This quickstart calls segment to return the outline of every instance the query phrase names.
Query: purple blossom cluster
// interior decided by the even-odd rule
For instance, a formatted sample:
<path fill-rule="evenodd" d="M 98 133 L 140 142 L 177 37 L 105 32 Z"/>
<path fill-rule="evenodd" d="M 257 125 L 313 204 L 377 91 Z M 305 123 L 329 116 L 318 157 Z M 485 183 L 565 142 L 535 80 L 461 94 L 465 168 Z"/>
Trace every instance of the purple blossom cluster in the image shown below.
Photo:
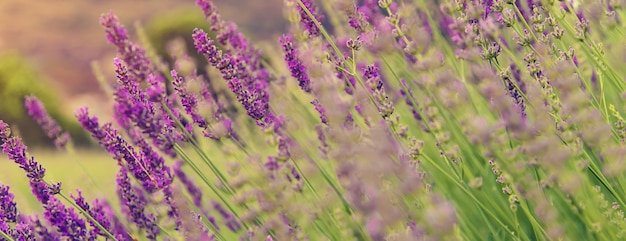
<path fill-rule="evenodd" d="M 175 240 L 181 237 L 186 240 L 477 240 L 488 238 L 496 240 L 614 240 L 625 235 L 624 189 L 626 122 L 620 113 L 624 111 L 624 70 L 615 66 L 613 50 L 621 43 L 622 7 L 611 1 L 583 8 L 573 2 L 481 0 L 437 2 L 374 0 L 323 2 L 307 0 L 286 0 L 293 31 L 282 35 L 266 55 L 277 54 L 276 58 L 268 58 L 231 22 L 223 20 L 212 0 L 195 0 L 210 25 L 210 32 L 197 28 L 190 34 L 196 51 L 209 62 L 208 74 L 199 74 L 200 62 L 184 51 L 170 51 L 171 69 L 152 63 L 145 48 L 133 41 L 112 11 L 99 18 L 109 42 L 116 47 L 113 117 L 116 123 L 102 123 L 84 107 L 74 113 L 81 126 L 117 162 L 116 195 L 87 201 L 92 193 L 79 190 L 69 196 L 59 182 L 51 182 L 44 167 L 32 157 L 19 136 L 13 136 L 8 124 L 0 120 L 0 146 L 4 154 L 24 171 L 34 198 L 42 205 L 43 216 L 23 214 L 9 185 L 0 184 L 0 240 Z M 60 147 L 68 143 L 60 127 L 46 112 L 41 101 L 30 95 L 24 103 L 29 114 Z M 238 104 L 225 109 L 225 101 L 234 98 Z M 321 7 L 340 10 L 322 15 Z"/>
<path fill-rule="evenodd" d="M 32 193 L 43 207 L 44 211 L 44 216 L 50 225 L 55 228 L 57 235 L 51 234 L 44 230 L 39 232 L 41 236 L 58 236 L 55 240 L 62 237 L 68 240 L 87 240 L 87 227 L 84 220 L 75 212 L 74 208 L 68 207 L 54 196 L 61 192 L 61 183 L 48 183 L 45 179 L 45 170 L 33 157 L 29 157 L 25 146 L 19 137 L 11 137 L 9 126 L 4 122 L 0 120 L 0 141 L 3 152 L 24 171 L 29 181 Z M 38 228 L 28 221 L 26 217 L 19 215 L 16 204 L 13 200 L 13 194 L 10 193 L 8 187 L 3 186 L 0 189 L 2 197 L 1 211 L 0 227 L 4 233 L 16 239 L 23 239 L 31 236 L 35 233 Z M 10 222 L 16 224 L 14 228 L 7 226 Z"/>
<path fill-rule="evenodd" d="M 302 25 L 304 26 L 310 36 L 313 37 L 319 36 L 321 33 L 319 28 L 315 22 L 321 23 L 324 19 L 323 15 L 321 15 L 320 11 L 317 7 L 312 0 L 302 0 L 297 3 L 297 8 L 300 15 Z"/>
<path fill-rule="evenodd" d="M 237 56 L 230 55 L 221 51 L 215 44 L 213 40 L 208 38 L 207 34 L 203 30 L 195 29 L 193 35 L 194 43 L 199 53 L 203 54 L 207 59 L 211 65 L 219 70 L 223 77 L 227 82 L 228 88 L 235 94 L 237 99 L 243 106 L 249 116 L 255 120 L 271 123 L 271 114 L 269 108 L 269 95 L 265 90 L 265 83 L 254 81 L 247 69 L 245 60 Z"/>
<path fill-rule="evenodd" d="M 310 80 L 306 72 L 306 67 L 302 63 L 299 58 L 297 49 L 294 47 L 293 38 L 288 35 L 283 35 L 280 39 L 280 41 L 287 65 L 291 73 L 291 76 L 298 80 L 300 88 L 306 92 L 311 92 L 310 84 Z"/>

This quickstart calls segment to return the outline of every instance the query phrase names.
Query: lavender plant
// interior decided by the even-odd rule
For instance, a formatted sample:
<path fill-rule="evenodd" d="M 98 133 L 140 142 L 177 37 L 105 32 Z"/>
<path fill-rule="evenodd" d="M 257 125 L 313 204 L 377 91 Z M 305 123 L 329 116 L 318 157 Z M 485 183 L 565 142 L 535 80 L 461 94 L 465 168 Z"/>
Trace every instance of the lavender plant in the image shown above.
<path fill-rule="evenodd" d="M 46 179 L 45 170 L 28 152 L 18 136 L 11 136 L 9 125 L 0 121 L 0 143 L 5 154 L 25 171 L 34 195 L 44 208 L 43 218 L 22 214 L 8 185 L 0 185 L 0 240 L 477 240 L 621 240 L 626 233 L 625 122 L 620 112 L 624 111 L 626 44 L 623 2 L 612 0 L 555 1 L 475 0 L 434 1 L 350 0 L 331 1 L 287 0 L 285 10 L 291 24 L 288 31 L 266 50 L 254 45 L 233 23 L 222 19 L 212 0 L 195 0 L 216 37 L 212 40 L 204 29 L 193 30 L 194 47 L 175 41 L 169 51 L 174 64 L 170 70 L 131 37 L 112 11 L 100 17 L 108 40 L 118 48 L 119 57 L 113 60 L 118 78 L 113 89 L 115 123 L 102 123 L 85 108 L 76 111 L 76 119 L 117 162 L 117 196 L 88 201 L 79 190 L 70 195 L 58 184 Z M 33 117 L 60 146 L 65 142 L 60 130 L 35 97 L 28 97 L 25 103 Z M 189 55 L 192 50 L 204 56 L 210 65 L 208 75 L 199 74 L 199 67 Z M 236 113 L 225 107 L 229 98 L 235 100 Z M 231 92 L 225 93 L 208 91 L 222 86 Z"/>

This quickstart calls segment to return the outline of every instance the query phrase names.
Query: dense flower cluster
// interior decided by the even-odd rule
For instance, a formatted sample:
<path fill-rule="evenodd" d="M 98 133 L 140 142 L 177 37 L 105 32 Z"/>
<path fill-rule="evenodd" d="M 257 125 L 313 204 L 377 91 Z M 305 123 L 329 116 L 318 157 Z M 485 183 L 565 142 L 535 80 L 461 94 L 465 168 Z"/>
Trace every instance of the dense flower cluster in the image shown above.
<path fill-rule="evenodd" d="M 35 240 L 437 240 L 621 240 L 626 234 L 626 189 L 626 121 L 622 115 L 626 90 L 623 39 L 625 8 L 615 1 L 592 1 L 583 6 L 575 1 L 514 1 L 504 0 L 434 1 L 350 0 L 288 0 L 284 9 L 292 28 L 263 53 L 231 22 L 224 21 L 212 0 L 195 0 L 210 25 L 209 31 L 197 28 L 190 35 L 193 50 L 208 62 L 208 74 L 199 74 L 201 60 L 193 58 L 182 41 L 174 43 L 176 50 L 170 49 L 171 69 L 156 66 L 141 45 L 133 41 L 112 11 L 100 17 L 108 41 L 119 49 L 113 62 L 117 79 L 114 85 L 114 123 L 102 123 L 84 107 L 74 114 L 80 124 L 117 162 L 116 195 L 87 201 L 93 193 L 79 190 L 70 195 L 46 176 L 46 169 L 32 157 L 19 137 L 12 134 L 8 124 L 0 120 L 0 145 L 6 156 L 24 171 L 34 197 L 43 209 L 42 217 L 23 214 L 14 194 L 16 188 L 0 183 L 0 241 Z M 34 95 L 25 98 L 25 109 L 59 147 L 68 140 Z"/>

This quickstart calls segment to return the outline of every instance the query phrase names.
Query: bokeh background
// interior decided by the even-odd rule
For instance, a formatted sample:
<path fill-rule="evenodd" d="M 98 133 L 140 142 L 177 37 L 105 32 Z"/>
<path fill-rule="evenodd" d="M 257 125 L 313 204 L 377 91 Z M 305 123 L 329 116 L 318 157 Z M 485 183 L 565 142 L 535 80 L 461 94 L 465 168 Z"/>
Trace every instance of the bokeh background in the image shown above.
<path fill-rule="evenodd" d="M 102 91 L 92 70 L 92 65 L 94 61 L 101 67 L 104 77 L 111 81 L 115 79 L 111 60 L 116 54 L 115 48 L 107 43 L 104 32 L 98 23 L 101 14 L 113 10 L 130 32 L 131 38 L 138 41 L 135 26 L 138 22 L 145 30 L 156 50 L 164 49 L 164 41 L 180 36 L 190 39 L 191 31 L 195 26 L 208 28 L 201 11 L 192 0 L 69 0 L 58 1 L 38 0 L 0 0 L 0 118 L 10 123 L 32 148 L 49 147 L 51 142 L 26 114 L 23 107 L 23 96 L 29 94 L 34 94 L 42 100 L 53 117 L 57 119 L 65 129 L 69 130 L 78 144 L 85 143 L 89 140 L 73 118 L 73 114 L 76 109 L 87 105 L 98 116 L 110 116 L 111 98 Z M 265 42 L 277 46 L 277 38 L 286 28 L 286 22 L 283 15 L 282 0 L 214 0 L 224 19 L 234 21 L 247 36 L 256 43 Z"/>

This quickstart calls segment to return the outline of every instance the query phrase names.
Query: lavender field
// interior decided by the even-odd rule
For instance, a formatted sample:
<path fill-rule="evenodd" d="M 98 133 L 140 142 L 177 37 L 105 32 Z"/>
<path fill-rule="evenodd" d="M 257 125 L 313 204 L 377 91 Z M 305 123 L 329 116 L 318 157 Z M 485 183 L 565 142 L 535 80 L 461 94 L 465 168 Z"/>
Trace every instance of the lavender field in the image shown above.
<path fill-rule="evenodd" d="M 621 240 L 626 238 L 626 113 L 626 4 L 625 0 L 286 0 L 272 8 L 282 12 L 289 27 L 271 41 L 254 41 L 241 27 L 223 16 L 213 0 L 197 0 L 191 11 L 203 15 L 204 22 L 180 37 L 155 41 L 141 24 L 125 25 L 114 9 L 99 16 L 101 35 L 118 52 L 93 70 L 101 91 L 106 94 L 108 111 L 96 111 L 88 104 L 72 111 L 72 120 L 94 145 L 89 148 L 46 108 L 45 98 L 32 92 L 19 97 L 21 106 L 56 149 L 28 148 L 19 121 L 0 120 L 0 241 L 53 240 L 373 240 Z M 0 73 L 0 92 L 9 92 L 12 82 L 4 83 Z"/>

